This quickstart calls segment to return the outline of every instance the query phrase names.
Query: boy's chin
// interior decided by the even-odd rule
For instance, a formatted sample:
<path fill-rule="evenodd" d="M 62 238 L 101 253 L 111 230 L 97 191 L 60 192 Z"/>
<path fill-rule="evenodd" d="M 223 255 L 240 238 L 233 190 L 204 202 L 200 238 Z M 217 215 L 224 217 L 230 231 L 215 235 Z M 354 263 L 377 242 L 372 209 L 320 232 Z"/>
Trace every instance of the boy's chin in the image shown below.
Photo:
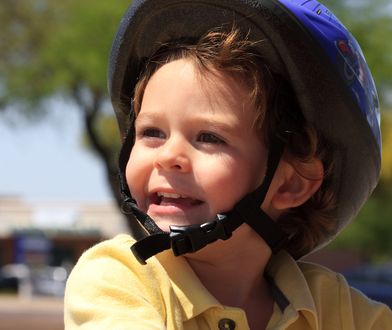
<path fill-rule="evenodd" d="M 190 219 L 181 217 L 165 216 L 152 216 L 150 215 L 160 229 L 166 232 L 170 232 L 170 226 L 186 226 L 200 224 L 213 220 L 214 219 L 206 219 L 202 220 L 201 218 L 199 219 Z"/>

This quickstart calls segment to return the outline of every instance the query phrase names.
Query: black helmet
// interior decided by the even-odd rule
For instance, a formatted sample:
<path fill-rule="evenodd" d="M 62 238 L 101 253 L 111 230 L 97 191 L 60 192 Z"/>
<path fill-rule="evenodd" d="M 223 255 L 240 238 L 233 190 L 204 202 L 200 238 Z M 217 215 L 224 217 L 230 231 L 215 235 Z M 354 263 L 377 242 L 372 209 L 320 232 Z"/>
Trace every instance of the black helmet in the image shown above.
<path fill-rule="evenodd" d="M 217 239 L 226 239 L 241 223 L 246 222 L 264 238 L 274 251 L 279 249 L 287 238 L 275 223 L 259 209 L 280 158 L 282 146 L 276 140 L 269 156 L 268 174 L 262 186 L 239 202 L 228 214 L 220 215 L 213 221 L 194 227 L 173 227 L 171 233 L 163 233 L 151 218 L 139 210 L 130 195 L 124 177 L 125 168 L 133 143 L 133 122 L 132 99 L 135 86 L 146 59 L 152 55 L 160 45 L 170 40 L 188 37 L 199 37 L 213 28 L 226 26 L 230 30 L 234 21 L 237 28 L 248 33 L 251 40 L 268 40 L 267 62 L 274 70 L 284 76 L 291 84 L 305 119 L 336 146 L 333 154 L 335 167 L 333 181 L 337 203 L 336 222 L 337 231 L 324 238 L 315 249 L 326 244 L 356 215 L 375 187 L 379 177 L 381 158 L 380 115 L 377 94 L 371 74 L 358 44 L 349 32 L 327 8 L 316 1 L 288 0 L 140 0 L 134 2 L 121 21 L 110 55 L 108 85 L 111 99 L 123 138 L 127 139 L 120 158 L 120 168 L 126 208 L 139 220 L 150 235 L 133 247 L 133 251 L 142 261 L 164 249 L 172 247 L 176 255 L 192 252 Z"/>

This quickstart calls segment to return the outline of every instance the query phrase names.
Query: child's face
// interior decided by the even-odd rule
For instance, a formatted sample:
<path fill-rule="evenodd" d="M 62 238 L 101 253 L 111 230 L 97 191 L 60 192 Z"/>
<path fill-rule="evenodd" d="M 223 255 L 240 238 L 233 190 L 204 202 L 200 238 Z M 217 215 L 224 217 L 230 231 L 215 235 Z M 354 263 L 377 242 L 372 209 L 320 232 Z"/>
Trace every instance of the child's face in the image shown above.
<path fill-rule="evenodd" d="M 203 78 L 188 59 L 180 59 L 164 65 L 152 76 L 146 87 L 141 106 L 136 122 L 136 139 L 127 165 L 126 174 L 129 187 L 140 208 L 151 216 L 161 229 L 168 231 L 170 225 L 182 225 L 197 224 L 213 220 L 216 214 L 230 210 L 245 194 L 253 190 L 261 183 L 265 167 L 265 147 L 260 137 L 252 127 L 254 116 L 254 109 L 247 101 L 247 88 L 223 73 L 205 73 Z"/>

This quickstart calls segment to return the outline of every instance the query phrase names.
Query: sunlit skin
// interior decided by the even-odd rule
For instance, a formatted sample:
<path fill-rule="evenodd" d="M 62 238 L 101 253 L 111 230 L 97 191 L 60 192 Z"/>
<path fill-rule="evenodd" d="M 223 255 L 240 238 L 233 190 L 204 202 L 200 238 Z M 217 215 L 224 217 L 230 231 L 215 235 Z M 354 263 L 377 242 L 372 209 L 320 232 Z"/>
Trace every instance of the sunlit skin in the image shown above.
<path fill-rule="evenodd" d="M 199 224 L 214 219 L 217 213 L 228 211 L 247 193 L 255 189 L 262 181 L 265 164 L 265 147 L 259 135 L 253 127 L 254 108 L 247 101 L 247 88 L 222 72 L 207 73 L 202 77 L 189 60 L 181 59 L 166 64 L 157 71 L 148 82 L 136 122 L 136 138 L 126 170 L 127 179 L 132 195 L 136 200 L 139 207 L 153 218 L 161 229 L 168 231 L 170 225 L 180 225 Z"/>

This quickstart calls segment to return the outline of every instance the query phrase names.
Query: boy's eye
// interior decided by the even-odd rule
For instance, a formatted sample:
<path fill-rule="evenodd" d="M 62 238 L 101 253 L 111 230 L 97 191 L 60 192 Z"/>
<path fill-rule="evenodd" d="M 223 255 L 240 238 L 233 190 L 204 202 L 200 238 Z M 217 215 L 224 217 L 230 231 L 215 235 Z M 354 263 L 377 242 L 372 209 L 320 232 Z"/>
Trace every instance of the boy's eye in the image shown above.
<path fill-rule="evenodd" d="M 216 144 L 223 144 L 225 143 L 224 140 L 214 134 L 210 133 L 200 133 L 198 137 L 198 141 L 203 143 Z"/>
<path fill-rule="evenodd" d="M 149 128 L 142 130 L 140 135 L 144 137 L 157 138 L 165 138 L 165 137 L 164 133 L 160 130 L 155 128 Z"/>

